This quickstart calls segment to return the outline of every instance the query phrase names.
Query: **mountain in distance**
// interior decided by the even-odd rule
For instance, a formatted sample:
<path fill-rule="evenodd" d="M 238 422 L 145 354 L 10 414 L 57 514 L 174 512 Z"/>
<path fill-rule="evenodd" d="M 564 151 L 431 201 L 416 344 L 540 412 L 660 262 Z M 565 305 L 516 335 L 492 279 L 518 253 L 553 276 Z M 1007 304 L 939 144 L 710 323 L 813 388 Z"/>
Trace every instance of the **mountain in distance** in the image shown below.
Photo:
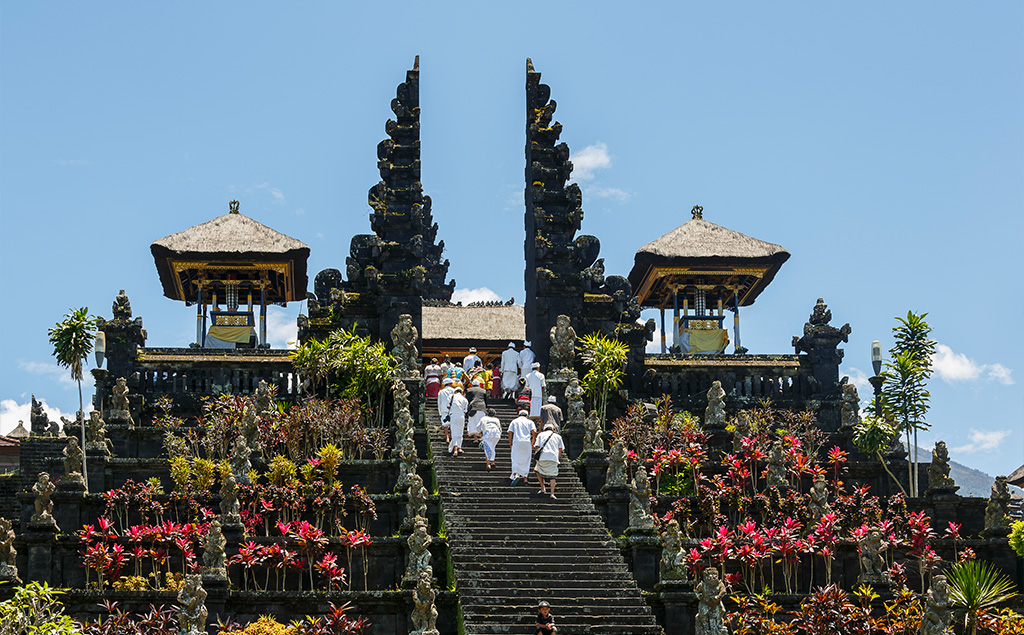
<path fill-rule="evenodd" d="M 995 478 L 982 471 L 966 466 L 951 459 L 949 463 L 950 469 L 950 476 L 960 488 L 957 492 L 958 495 L 985 498 L 989 498 Z M 931 459 L 931 449 L 919 448 L 919 454 L 921 466 L 922 473 Z M 1010 486 L 1011 493 L 1022 494 L 1022 489 Z"/>

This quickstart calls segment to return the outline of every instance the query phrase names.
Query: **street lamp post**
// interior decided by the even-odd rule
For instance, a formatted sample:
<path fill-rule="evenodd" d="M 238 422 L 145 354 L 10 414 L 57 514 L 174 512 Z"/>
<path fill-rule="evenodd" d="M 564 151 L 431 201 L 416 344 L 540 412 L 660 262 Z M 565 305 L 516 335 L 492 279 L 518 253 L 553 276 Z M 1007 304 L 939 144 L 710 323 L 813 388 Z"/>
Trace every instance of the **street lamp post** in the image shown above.
<path fill-rule="evenodd" d="M 872 366 L 874 374 L 869 380 L 874 390 L 874 404 L 875 416 L 880 417 L 882 413 L 881 408 L 881 391 L 884 380 L 880 375 L 882 365 L 881 346 L 880 341 L 872 341 L 871 350 L 871 354 Z"/>

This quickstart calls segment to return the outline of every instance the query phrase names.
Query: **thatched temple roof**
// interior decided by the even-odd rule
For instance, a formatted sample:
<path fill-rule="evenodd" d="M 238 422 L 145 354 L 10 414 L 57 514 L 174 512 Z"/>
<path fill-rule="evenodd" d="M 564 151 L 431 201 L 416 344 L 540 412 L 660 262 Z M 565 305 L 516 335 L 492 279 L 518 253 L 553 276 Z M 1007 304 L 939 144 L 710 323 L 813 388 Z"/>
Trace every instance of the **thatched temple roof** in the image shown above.
<path fill-rule="evenodd" d="M 703 271 L 711 277 L 727 277 L 727 272 L 735 272 L 730 283 L 744 288 L 740 295 L 740 306 L 749 305 L 771 281 L 790 254 L 781 246 L 754 238 L 707 221 L 697 212 L 694 218 L 666 234 L 642 247 L 636 253 L 629 279 L 643 306 L 655 306 L 664 301 L 667 287 L 673 284 L 687 284 L 687 280 L 700 278 Z"/>
<path fill-rule="evenodd" d="M 524 308 L 520 305 L 510 305 L 492 306 L 446 306 L 440 307 L 422 306 L 422 331 L 421 335 L 424 340 L 449 340 L 471 342 L 477 342 L 482 345 L 488 342 L 498 342 L 502 349 L 511 341 L 521 341 L 525 339 L 525 327 Z"/>
<path fill-rule="evenodd" d="M 267 302 L 299 301 L 305 298 L 307 283 L 306 263 L 310 252 L 309 247 L 300 241 L 276 231 L 238 212 L 237 204 L 233 203 L 231 212 L 156 241 L 150 245 L 166 298 L 195 302 L 197 297 L 195 281 L 213 272 L 232 273 L 243 281 L 257 281 L 263 276 L 267 277 Z"/>

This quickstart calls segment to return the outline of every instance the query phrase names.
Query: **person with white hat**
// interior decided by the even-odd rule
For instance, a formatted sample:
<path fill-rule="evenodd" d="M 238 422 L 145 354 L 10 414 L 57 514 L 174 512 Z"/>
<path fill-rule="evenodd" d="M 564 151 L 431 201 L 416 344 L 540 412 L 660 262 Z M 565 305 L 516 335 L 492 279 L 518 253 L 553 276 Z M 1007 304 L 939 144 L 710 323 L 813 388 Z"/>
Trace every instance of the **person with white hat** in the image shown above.
<path fill-rule="evenodd" d="M 469 409 L 469 403 L 463 394 L 463 390 L 461 386 L 457 386 L 453 395 L 449 409 L 451 435 L 448 447 L 448 451 L 454 456 L 458 456 L 464 453 L 462 449 L 463 436 L 466 419 L 466 414 Z"/>
<path fill-rule="evenodd" d="M 443 387 L 439 392 L 437 396 L 437 406 L 439 415 L 448 441 L 451 441 L 450 420 L 450 411 L 451 401 L 455 391 L 453 384 L 453 379 L 446 377 L 443 380 Z"/>
<path fill-rule="evenodd" d="M 532 447 L 537 435 L 536 425 L 528 416 L 528 411 L 524 408 L 519 410 L 518 417 L 509 424 L 508 435 L 511 451 L 511 479 L 514 483 L 518 479 L 528 479 L 529 470 L 532 456 Z"/>
<path fill-rule="evenodd" d="M 507 399 L 512 397 L 517 387 L 517 383 L 519 372 L 519 354 L 515 349 L 515 342 L 509 342 L 508 347 L 501 355 L 500 365 L 502 388 L 502 397 Z"/>
<path fill-rule="evenodd" d="M 557 404 L 557 400 L 556 396 L 552 395 L 548 397 L 548 402 L 542 406 L 540 414 L 542 428 L 550 423 L 554 425 L 554 429 L 556 433 L 560 433 L 560 427 L 563 421 L 563 413 L 561 409 Z"/>
<path fill-rule="evenodd" d="M 560 455 L 565 446 L 561 436 L 556 432 L 552 423 L 544 424 L 544 431 L 535 437 L 533 450 L 540 450 L 540 455 L 535 467 L 540 487 L 539 494 L 549 493 L 552 499 L 556 499 L 555 492 L 556 480 L 558 473 Z M 551 486 L 548 492 L 545 488 L 545 477 Z"/>
<path fill-rule="evenodd" d="M 536 354 L 531 350 L 532 343 L 529 339 L 524 342 L 524 348 L 519 352 L 518 369 L 519 377 L 524 377 L 529 373 L 533 363 L 536 361 Z"/>
<path fill-rule="evenodd" d="M 477 350 L 474 346 L 469 349 L 469 354 L 464 358 L 463 363 L 463 370 L 468 371 L 476 366 L 477 362 L 482 362 L 481 358 L 477 356 Z"/>
<path fill-rule="evenodd" d="M 531 390 L 530 417 L 539 417 L 541 413 L 541 407 L 543 403 L 543 395 L 546 382 L 545 376 L 540 371 L 540 362 L 534 362 L 530 365 L 532 369 L 525 377 L 527 387 Z"/>

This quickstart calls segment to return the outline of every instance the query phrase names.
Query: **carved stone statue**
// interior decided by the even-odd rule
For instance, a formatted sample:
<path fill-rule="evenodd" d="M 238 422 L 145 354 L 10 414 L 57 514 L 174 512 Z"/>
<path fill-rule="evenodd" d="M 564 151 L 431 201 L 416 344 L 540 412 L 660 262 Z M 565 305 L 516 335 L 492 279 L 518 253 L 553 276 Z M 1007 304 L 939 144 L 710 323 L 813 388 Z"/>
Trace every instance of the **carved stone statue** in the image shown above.
<path fill-rule="evenodd" d="M 34 503 L 35 512 L 31 518 L 32 523 L 56 526 L 56 522 L 52 515 L 53 503 L 50 499 L 56 488 L 52 482 L 51 484 L 49 473 L 42 472 L 38 474 L 37 481 L 32 487 L 32 492 L 36 497 Z"/>
<path fill-rule="evenodd" d="M 660 582 L 678 582 L 686 580 L 685 554 L 682 543 L 682 535 L 678 522 L 672 518 L 665 526 L 661 535 L 662 551 L 659 567 Z"/>
<path fill-rule="evenodd" d="M 558 315 L 556 319 L 556 325 L 551 328 L 549 334 L 551 345 L 549 351 L 550 369 L 554 375 L 558 376 L 568 370 L 572 370 L 575 363 L 575 344 L 577 337 L 576 332 L 570 324 L 570 318 L 566 315 Z"/>
<path fill-rule="evenodd" d="M 413 585 L 418 581 L 421 573 L 426 572 L 432 577 L 431 555 L 429 549 L 432 539 L 428 532 L 426 519 L 421 516 L 415 518 L 413 531 L 407 540 L 409 548 L 409 558 L 407 567 L 403 576 L 403 584 Z"/>
<path fill-rule="evenodd" d="M 399 456 L 399 475 L 396 485 L 396 490 L 406 489 L 412 481 L 412 476 L 416 474 L 418 462 L 418 457 L 414 445 L 405 444 L 398 450 Z"/>
<path fill-rule="evenodd" d="M 262 445 L 259 438 L 259 420 L 260 416 L 255 404 L 249 404 L 244 407 L 242 415 L 242 426 L 240 432 L 251 454 L 255 454 L 257 458 L 262 459 Z"/>
<path fill-rule="evenodd" d="M 586 428 L 583 451 L 586 452 L 605 452 L 604 444 L 602 436 L 603 428 L 601 424 L 600 417 L 596 411 L 591 411 L 586 418 Z"/>
<path fill-rule="evenodd" d="M 14 546 L 15 534 L 13 530 L 11 521 L 5 518 L 0 517 L 0 581 L 6 581 L 20 583 L 21 581 L 18 575 L 17 564 L 17 552 Z"/>
<path fill-rule="evenodd" d="M 726 587 L 719 577 L 718 569 L 712 566 L 704 569 L 701 580 L 695 590 L 699 602 L 697 615 L 695 621 L 695 635 L 728 635 L 728 629 L 725 622 L 725 611 L 722 599 L 726 594 Z"/>
<path fill-rule="evenodd" d="M 66 483 L 72 486 L 82 485 L 84 482 L 82 472 L 83 454 L 76 437 L 72 436 L 68 438 L 67 445 L 62 452 L 64 458 L 63 462 L 64 466 L 64 474 L 61 480 L 62 484 Z"/>
<path fill-rule="evenodd" d="M 240 506 L 237 497 L 237 479 L 233 472 L 228 472 L 223 479 L 221 490 L 221 495 L 222 499 L 220 503 L 221 518 L 223 525 L 241 525 L 242 521 L 240 515 Z"/>
<path fill-rule="evenodd" d="M 605 483 L 604 488 L 626 486 L 626 472 L 625 468 L 626 458 L 626 450 L 624 442 L 620 439 L 615 439 L 612 443 L 608 459 L 609 463 L 606 473 Z"/>
<path fill-rule="evenodd" d="M 932 459 L 927 471 L 929 488 L 926 494 L 945 493 L 953 493 L 959 488 L 955 485 L 955 481 L 950 477 L 950 470 L 948 449 L 945 442 L 940 440 L 936 442 L 935 446 L 932 452 Z"/>
<path fill-rule="evenodd" d="M 225 554 L 226 540 L 223 534 L 220 520 L 213 520 L 210 526 L 210 530 L 204 543 L 203 564 L 201 571 L 201 577 L 204 582 L 227 582 L 227 577 L 226 565 L 227 561 Z"/>
<path fill-rule="evenodd" d="M 59 427 L 56 422 L 51 422 L 43 409 L 42 404 L 32 395 L 31 399 L 30 420 L 30 430 L 32 434 L 52 436 L 59 436 Z"/>
<path fill-rule="evenodd" d="M 651 512 L 650 498 L 651 494 L 650 483 L 646 470 L 641 465 L 636 471 L 633 480 L 629 503 L 629 528 L 634 531 L 644 531 L 653 530 L 655 525 Z"/>
<path fill-rule="evenodd" d="M 733 452 L 738 453 L 742 451 L 742 440 L 750 434 L 750 414 L 746 411 L 739 411 L 733 423 L 732 442 Z"/>
<path fill-rule="evenodd" d="M 412 316 L 408 314 L 400 314 L 398 322 L 391 332 L 391 336 L 394 346 L 392 354 L 398 364 L 398 375 L 401 377 L 416 378 L 420 376 L 420 364 L 419 355 L 416 345 L 418 338 L 418 331 L 412 322 Z"/>
<path fill-rule="evenodd" d="M 786 464 L 782 441 L 776 440 L 771 447 L 768 458 L 769 465 L 767 471 L 767 486 L 782 489 L 790 488 L 790 483 L 788 477 L 788 470 Z"/>
<path fill-rule="evenodd" d="M 567 409 L 566 428 L 578 427 L 584 425 L 585 419 L 583 397 L 584 399 L 584 391 L 577 376 L 574 371 L 567 385 L 565 391 L 565 396 L 567 403 Z"/>
<path fill-rule="evenodd" d="M 925 596 L 925 606 L 918 635 L 953 635 L 950 625 L 951 613 L 947 581 L 945 575 L 934 575 L 931 585 Z"/>
<path fill-rule="evenodd" d="M 181 607 L 178 613 L 179 627 L 178 635 L 205 635 L 208 612 L 205 603 L 207 593 L 202 584 L 200 575 L 192 574 L 186 576 L 183 588 L 179 591 L 177 598 Z"/>
<path fill-rule="evenodd" d="M 129 299 L 124 290 L 125 289 L 121 289 L 115 299 L 112 305 L 112 312 L 114 319 L 126 320 L 130 320 L 133 315 Z"/>
<path fill-rule="evenodd" d="M 725 414 L 724 399 L 726 394 L 719 380 L 715 380 L 707 393 L 708 401 L 709 402 L 705 412 L 705 427 L 710 429 L 719 428 L 724 428 L 726 424 Z"/>
<path fill-rule="evenodd" d="M 841 427 L 850 431 L 860 423 L 860 402 L 856 386 L 850 383 L 842 384 Z"/>
<path fill-rule="evenodd" d="M 409 635 L 439 635 L 436 625 L 438 613 L 434 603 L 435 599 L 435 593 L 432 587 L 431 575 L 426 572 L 422 572 L 413 593 L 414 609 L 411 615 L 414 629 Z"/>
<path fill-rule="evenodd" d="M 888 548 L 888 542 L 884 540 L 879 529 L 875 528 L 869 530 L 867 534 L 858 541 L 859 557 L 861 573 L 858 579 L 858 584 L 883 584 L 888 583 L 888 576 L 885 572 L 885 552 Z"/>
<path fill-rule="evenodd" d="M 112 454 L 112 445 L 109 439 L 106 438 L 105 422 L 101 417 L 99 411 L 95 410 L 90 412 L 89 422 L 87 422 L 86 437 L 87 441 L 86 446 L 87 450 L 101 451 L 108 455 Z"/>
<path fill-rule="evenodd" d="M 1007 535 L 1009 528 L 1008 507 L 1010 499 L 1006 476 L 997 476 L 992 486 L 990 495 L 985 512 L 984 531 L 986 535 Z"/>
<path fill-rule="evenodd" d="M 125 423 L 130 428 L 134 428 L 134 421 L 131 415 L 128 395 L 129 391 L 124 377 L 117 378 L 113 388 L 112 407 L 108 414 L 108 418 L 113 422 Z"/>
<path fill-rule="evenodd" d="M 251 481 L 249 474 L 251 470 L 251 463 L 249 458 L 251 454 L 250 449 L 243 436 L 237 436 L 231 450 L 231 454 L 229 459 L 231 470 L 239 484 L 249 485 Z"/>
<path fill-rule="evenodd" d="M 809 501 L 808 508 L 812 515 L 812 519 L 816 522 L 831 510 L 828 501 L 828 496 L 829 492 L 827 486 L 824 476 L 819 474 L 814 480 L 809 493 Z"/>
<path fill-rule="evenodd" d="M 275 389 L 270 386 L 265 380 L 260 380 L 253 396 L 253 405 L 258 416 L 267 416 L 275 412 L 274 399 Z"/>
<path fill-rule="evenodd" d="M 412 524 L 417 516 L 427 518 L 427 501 L 429 496 L 429 492 L 424 485 L 422 477 L 418 474 L 413 474 L 410 478 L 410 484 L 408 490 L 408 496 L 406 512 L 406 522 Z"/>

